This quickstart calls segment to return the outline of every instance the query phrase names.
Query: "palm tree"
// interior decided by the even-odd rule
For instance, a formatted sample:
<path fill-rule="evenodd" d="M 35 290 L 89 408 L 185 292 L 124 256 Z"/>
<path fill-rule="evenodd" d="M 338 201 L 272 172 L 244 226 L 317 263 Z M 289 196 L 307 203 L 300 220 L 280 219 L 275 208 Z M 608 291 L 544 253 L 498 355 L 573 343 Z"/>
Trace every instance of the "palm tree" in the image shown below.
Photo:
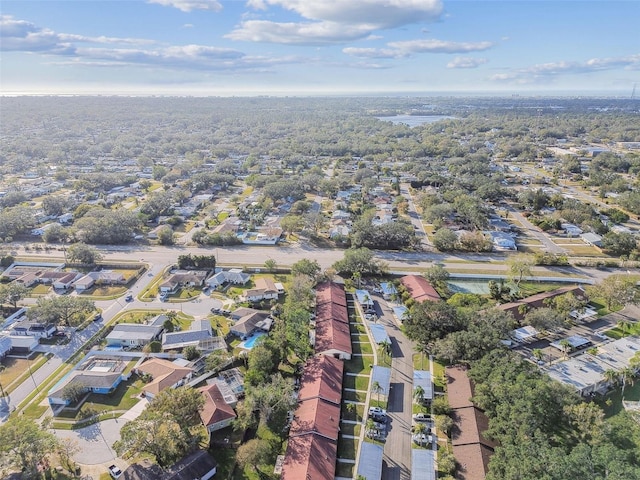
<path fill-rule="evenodd" d="M 542 350 L 540 349 L 533 349 L 532 352 L 533 357 L 537 359 L 535 360 L 541 361 L 544 356 L 544 354 Z"/>
<path fill-rule="evenodd" d="M 566 339 L 562 339 L 564 340 L 560 340 L 559 344 L 562 350 L 565 357 L 568 357 L 568 353 L 571 347 L 571 343 Z"/>
<path fill-rule="evenodd" d="M 391 342 L 387 339 L 385 339 L 378 344 L 379 346 L 379 351 L 383 357 L 388 356 L 390 360 L 391 359 L 392 353 L 392 347 Z"/>
<path fill-rule="evenodd" d="M 373 419 L 372 418 L 368 418 L 365 425 L 365 431 L 367 432 L 371 431 L 375 429 L 375 423 Z"/>
<path fill-rule="evenodd" d="M 620 329 L 622 333 L 625 333 L 629 328 L 631 324 L 632 323 L 627 320 L 619 320 L 617 323 L 618 328 Z"/>
<path fill-rule="evenodd" d="M 624 397 L 624 392 L 626 385 L 628 381 L 632 383 L 633 385 L 634 373 L 633 369 L 626 367 L 619 372 L 620 378 L 622 382 L 622 387 L 621 396 Z"/>
<path fill-rule="evenodd" d="M 422 343 L 418 343 L 416 347 L 417 352 L 420 353 L 421 357 L 421 370 L 425 369 L 424 368 L 424 358 L 425 354 L 428 354 L 429 352 L 427 345 Z"/>
<path fill-rule="evenodd" d="M 374 381 L 371 388 L 372 392 L 377 394 L 377 398 L 378 404 L 379 406 L 380 402 L 379 398 L 380 394 L 383 390 L 381 386 L 378 381 Z"/>
<path fill-rule="evenodd" d="M 612 386 L 613 386 L 617 383 L 619 375 L 617 371 L 612 369 L 609 369 L 604 372 L 603 376 L 606 381 Z"/>
<path fill-rule="evenodd" d="M 427 428 L 426 424 L 422 423 L 416 423 L 415 427 L 414 428 L 414 435 L 418 436 L 421 446 L 422 444 L 422 435 L 426 433 L 427 432 Z"/>
<path fill-rule="evenodd" d="M 414 393 L 413 397 L 416 402 L 416 403 L 421 404 L 424 402 L 424 398 L 425 394 L 424 388 L 419 385 L 414 389 Z"/>

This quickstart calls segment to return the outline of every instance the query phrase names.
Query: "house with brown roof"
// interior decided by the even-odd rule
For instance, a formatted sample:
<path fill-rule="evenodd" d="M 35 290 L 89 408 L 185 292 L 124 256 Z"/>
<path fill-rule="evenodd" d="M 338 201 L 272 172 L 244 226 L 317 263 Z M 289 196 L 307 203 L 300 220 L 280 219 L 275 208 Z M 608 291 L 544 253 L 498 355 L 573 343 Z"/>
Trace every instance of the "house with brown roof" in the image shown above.
<path fill-rule="evenodd" d="M 512 302 L 503 304 L 496 307 L 500 310 L 512 313 L 515 319 L 519 322 L 523 320 L 527 312 L 533 309 L 544 307 L 552 300 L 561 295 L 570 294 L 581 300 L 588 300 L 584 291 L 580 286 L 566 286 L 550 291 L 544 292 Z"/>
<path fill-rule="evenodd" d="M 400 282 L 411 296 L 414 301 L 419 303 L 425 301 L 429 301 L 436 302 L 441 300 L 440 296 L 434 288 L 425 277 L 418 275 L 406 275 L 401 278 Z"/>
<path fill-rule="evenodd" d="M 161 293 L 170 293 L 175 292 L 178 288 L 187 286 L 196 287 L 202 286 L 209 273 L 208 271 L 200 270 L 177 270 L 164 282 L 160 285 L 159 289 Z"/>
<path fill-rule="evenodd" d="M 255 288 L 246 290 L 242 296 L 243 301 L 256 302 L 272 299 L 278 299 L 279 291 L 272 278 L 260 277 L 255 280 Z"/>
<path fill-rule="evenodd" d="M 352 355 L 352 347 L 350 330 L 348 324 L 333 318 L 327 319 L 316 319 L 314 346 L 315 352 L 319 354 L 332 356 L 344 360 L 350 360 Z"/>
<path fill-rule="evenodd" d="M 447 391 L 449 403 L 452 409 L 452 418 L 454 422 L 451 432 L 453 451 L 456 460 L 460 466 L 457 477 L 462 480 L 484 480 L 488 469 L 489 460 L 497 443 L 486 438 L 482 433 L 488 429 L 488 419 L 482 410 L 475 406 L 472 401 L 473 391 L 473 385 L 467 374 L 467 368 L 460 366 L 446 367 Z"/>
<path fill-rule="evenodd" d="M 327 303 L 331 303 L 342 306 L 346 308 L 347 304 L 346 297 L 346 293 L 343 286 L 332 282 L 325 282 L 316 286 L 316 306 Z"/>
<path fill-rule="evenodd" d="M 302 375 L 299 396 L 300 402 L 295 412 L 282 470 L 282 480 L 296 480 L 300 479 L 321 480 L 334 478 L 337 454 L 337 441 L 339 429 L 343 365 L 342 361 L 326 356 L 317 356 L 306 362 Z"/>
<path fill-rule="evenodd" d="M 235 412 L 231 406 L 227 404 L 217 384 L 216 383 L 198 389 L 203 395 L 205 400 L 203 408 L 200 412 L 202 422 L 210 433 L 228 426 L 237 416 Z"/>
<path fill-rule="evenodd" d="M 193 373 L 193 369 L 180 366 L 170 361 L 158 358 L 151 358 L 137 367 L 137 373 L 141 375 L 147 374 L 152 377 L 152 381 L 143 386 L 143 391 L 147 397 L 153 398 L 159 393 L 167 388 L 174 388 L 183 385 L 186 381 L 190 379 Z"/>

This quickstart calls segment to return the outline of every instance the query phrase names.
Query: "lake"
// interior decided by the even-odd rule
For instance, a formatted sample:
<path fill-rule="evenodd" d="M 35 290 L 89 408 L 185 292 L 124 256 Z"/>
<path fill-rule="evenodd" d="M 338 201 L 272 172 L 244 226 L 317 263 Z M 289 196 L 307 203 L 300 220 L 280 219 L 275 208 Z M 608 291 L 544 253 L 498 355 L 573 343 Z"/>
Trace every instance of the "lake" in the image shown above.
<path fill-rule="evenodd" d="M 389 116 L 375 117 L 378 119 L 384 121 L 389 121 L 395 124 L 405 124 L 410 127 L 414 127 L 419 126 L 424 124 L 428 124 L 447 119 L 454 119 L 455 117 L 448 116 L 444 115 L 397 115 L 393 116 Z"/>

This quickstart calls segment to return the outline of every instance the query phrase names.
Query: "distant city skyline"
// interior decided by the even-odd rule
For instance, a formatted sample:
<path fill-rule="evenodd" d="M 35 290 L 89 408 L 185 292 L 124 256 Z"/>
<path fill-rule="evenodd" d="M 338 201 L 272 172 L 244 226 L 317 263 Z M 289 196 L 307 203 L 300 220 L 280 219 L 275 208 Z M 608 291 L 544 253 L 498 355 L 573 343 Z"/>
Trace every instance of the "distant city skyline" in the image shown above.
<path fill-rule="evenodd" d="M 418 0 L 167 0 L 111 1 L 3 0 L 0 22 L 0 94 L 240 95 L 385 95 L 488 94 L 610 95 L 630 97 L 635 84 L 640 84 L 640 1 L 521 0 L 500 1 Z"/>

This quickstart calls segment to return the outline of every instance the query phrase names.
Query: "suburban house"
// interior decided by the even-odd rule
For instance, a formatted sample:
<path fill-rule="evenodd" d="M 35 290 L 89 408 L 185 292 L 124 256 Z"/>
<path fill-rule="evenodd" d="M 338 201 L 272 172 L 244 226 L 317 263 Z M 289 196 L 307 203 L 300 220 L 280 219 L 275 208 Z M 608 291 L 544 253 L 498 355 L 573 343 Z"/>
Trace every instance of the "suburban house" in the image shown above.
<path fill-rule="evenodd" d="M 203 408 L 200 412 L 202 421 L 209 433 L 229 426 L 237 416 L 233 409 L 226 401 L 217 384 L 212 384 L 199 389 L 203 394 L 205 401 Z"/>
<path fill-rule="evenodd" d="M 591 246 L 602 247 L 602 236 L 599 235 L 591 232 L 586 232 L 588 233 L 583 233 L 580 237 L 583 241 L 586 244 Z"/>
<path fill-rule="evenodd" d="M 54 324 L 40 322 L 36 320 L 30 320 L 26 318 L 17 322 L 13 325 L 12 330 L 13 335 L 26 336 L 32 336 L 38 338 L 50 338 L 57 332 L 57 326 Z"/>
<path fill-rule="evenodd" d="M 339 428 L 343 365 L 341 361 L 328 357 L 320 356 L 310 359 L 305 365 L 302 375 L 298 406 L 294 414 L 289 436 L 289 440 L 282 468 L 282 480 L 288 480 L 334 478 L 337 454 L 337 441 Z"/>
<path fill-rule="evenodd" d="M 65 397 L 66 388 L 72 385 L 78 385 L 83 387 L 85 391 L 100 394 L 108 394 L 113 393 L 121 382 L 126 380 L 130 377 L 131 372 L 125 373 L 127 364 L 127 360 L 119 357 L 114 357 L 102 354 L 92 355 L 87 357 L 57 383 L 51 389 L 48 393 L 48 401 L 54 413 L 58 413 L 62 408 L 70 404 L 70 400 Z"/>
<path fill-rule="evenodd" d="M 219 270 L 204 282 L 211 288 L 214 289 L 227 285 L 244 285 L 251 279 L 251 274 L 243 273 L 242 269 L 232 269 L 228 270 Z"/>
<path fill-rule="evenodd" d="M 74 286 L 77 292 L 85 291 L 95 285 L 122 285 L 126 283 L 125 278 L 122 273 L 116 272 L 109 270 L 100 270 L 102 271 L 91 272 L 75 281 Z"/>
<path fill-rule="evenodd" d="M 39 340 L 34 336 L 9 335 L 9 339 L 11 340 L 11 349 L 10 354 L 18 356 L 28 356 L 37 348 L 39 344 Z"/>
<path fill-rule="evenodd" d="M 130 465 L 127 469 L 123 471 L 120 480 L 208 480 L 214 477 L 217 472 L 217 463 L 213 457 L 205 450 L 198 450 L 184 458 L 166 470 L 164 470 L 156 464 L 148 462 L 143 465 L 136 463 Z"/>
<path fill-rule="evenodd" d="M 277 300 L 279 295 L 279 290 L 274 281 L 270 278 L 260 277 L 255 280 L 255 288 L 246 290 L 242 296 L 243 301 L 256 302 L 264 300 L 274 299 Z"/>
<path fill-rule="evenodd" d="M 174 293 L 181 287 L 199 287 L 203 286 L 205 280 L 208 275 L 208 271 L 198 270 L 175 270 L 167 280 L 160 285 L 159 289 L 161 293 Z"/>
<path fill-rule="evenodd" d="M 325 283 L 316 286 L 316 310 L 315 329 L 311 332 L 314 348 L 316 353 L 327 355 L 346 360 L 351 359 L 352 351 L 351 336 L 348 321 L 348 313 L 346 305 L 346 294 L 343 286 L 333 283 Z"/>
<path fill-rule="evenodd" d="M 488 419 L 482 410 L 476 407 L 471 400 L 473 393 L 473 385 L 467 374 L 467 368 L 459 366 L 446 367 L 447 389 L 449 402 L 452 409 L 452 418 L 454 422 L 451 433 L 453 453 L 460 468 L 457 475 L 462 480 L 484 480 L 488 469 L 489 460 L 497 444 L 484 437 L 483 433 L 488 427 Z"/>
<path fill-rule="evenodd" d="M 213 333 L 210 322 L 205 319 L 200 319 L 192 322 L 188 330 L 172 332 L 167 332 L 162 335 L 162 349 L 166 351 L 169 350 L 181 350 L 188 346 L 200 347 L 201 343 L 205 342 L 213 338 Z"/>
<path fill-rule="evenodd" d="M 440 296 L 434 288 L 425 277 L 418 275 L 408 275 L 401 277 L 400 282 L 411 296 L 414 301 L 419 303 L 425 301 L 431 301 L 436 302 L 441 300 Z"/>
<path fill-rule="evenodd" d="M 566 286 L 550 291 L 544 292 L 512 302 L 502 304 L 497 306 L 498 309 L 511 313 L 517 321 L 522 321 L 526 313 L 532 309 L 543 307 L 556 297 L 567 294 L 571 294 L 581 300 L 586 300 L 586 296 L 584 290 L 578 286 Z"/>
<path fill-rule="evenodd" d="M 556 363 L 550 366 L 547 372 L 550 377 L 575 389 L 581 396 L 588 396 L 598 393 L 604 393 L 611 385 L 611 381 L 605 378 L 604 373 L 608 370 L 621 371 L 630 366 L 631 360 L 640 349 L 640 337 L 629 336 L 604 344 L 598 345 L 598 353 L 594 355 L 589 353 L 584 353 L 561 362 Z"/>
<path fill-rule="evenodd" d="M 75 280 L 82 276 L 77 272 L 69 272 L 59 271 L 47 270 L 39 273 L 39 282 L 48 285 L 52 285 L 56 289 L 65 289 L 70 288 Z"/>
<path fill-rule="evenodd" d="M 269 312 L 250 309 L 242 309 L 246 311 L 245 315 L 238 319 L 235 324 L 230 327 L 230 333 L 244 340 L 257 330 L 262 330 L 267 332 L 270 330 L 272 323 Z"/>
<path fill-rule="evenodd" d="M 121 323 L 114 326 L 112 330 L 106 337 L 107 347 L 122 347 L 135 348 L 142 347 L 159 338 L 163 328 L 162 324 L 152 324 L 148 325 L 142 324 L 135 324 Z"/>
<path fill-rule="evenodd" d="M 144 385 L 143 391 L 147 397 L 152 398 L 167 388 L 174 388 L 182 385 L 192 377 L 193 369 L 180 366 L 170 361 L 158 358 L 151 358 L 137 367 L 136 372 L 140 375 L 148 375 L 152 378 L 151 382 Z"/>
<path fill-rule="evenodd" d="M 8 335 L 4 334 L 0 334 L 0 359 L 2 359 L 8 354 L 12 347 L 12 344 L 11 339 Z"/>

